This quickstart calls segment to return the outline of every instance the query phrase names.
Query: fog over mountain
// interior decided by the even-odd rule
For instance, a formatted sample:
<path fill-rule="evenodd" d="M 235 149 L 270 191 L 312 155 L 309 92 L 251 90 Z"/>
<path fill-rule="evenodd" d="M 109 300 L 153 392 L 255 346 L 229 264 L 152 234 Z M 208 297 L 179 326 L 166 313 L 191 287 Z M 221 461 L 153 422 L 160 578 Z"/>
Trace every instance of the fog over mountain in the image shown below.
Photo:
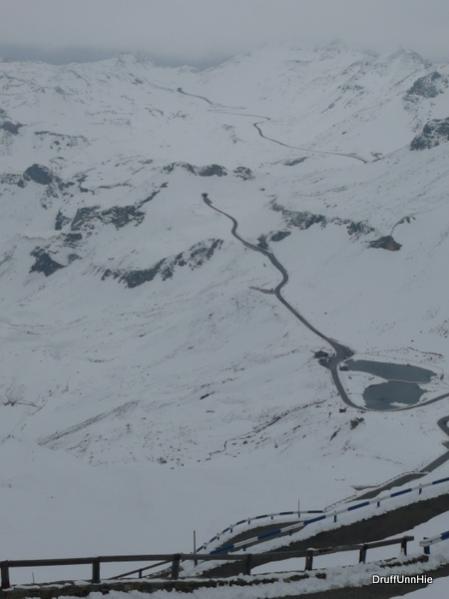
<path fill-rule="evenodd" d="M 442 59 L 449 54 L 449 6 L 445 0 L 323 0 L 227 0 L 134 0 L 127 2 L 115 0 L 1 0 L 0 55 L 7 58 L 47 60 L 51 62 L 83 61 L 115 55 L 119 52 L 143 51 L 166 63 L 207 65 L 233 54 L 249 51 L 262 44 L 286 42 L 303 46 L 326 42 L 334 38 L 384 51 L 402 46 L 412 48 L 434 59 Z"/>

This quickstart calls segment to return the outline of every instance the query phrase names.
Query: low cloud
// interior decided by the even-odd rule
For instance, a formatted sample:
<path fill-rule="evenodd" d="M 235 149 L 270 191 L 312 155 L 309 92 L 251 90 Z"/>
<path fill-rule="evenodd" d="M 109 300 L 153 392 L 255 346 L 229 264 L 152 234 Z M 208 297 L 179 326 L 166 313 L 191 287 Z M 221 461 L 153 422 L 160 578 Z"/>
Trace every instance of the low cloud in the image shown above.
<path fill-rule="evenodd" d="M 449 55 L 449 4 L 446 0 L 0 0 L 0 54 L 12 58 L 34 58 L 59 62 L 104 57 L 120 52 L 141 51 L 152 55 L 162 62 L 207 64 L 237 53 L 248 51 L 265 43 L 285 42 L 301 46 L 325 42 L 338 38 L 350 44 L 367 46 L 373 49 L 389 51 L 401 46 L 416 50 L 431 58 L 445 60 Z"/>

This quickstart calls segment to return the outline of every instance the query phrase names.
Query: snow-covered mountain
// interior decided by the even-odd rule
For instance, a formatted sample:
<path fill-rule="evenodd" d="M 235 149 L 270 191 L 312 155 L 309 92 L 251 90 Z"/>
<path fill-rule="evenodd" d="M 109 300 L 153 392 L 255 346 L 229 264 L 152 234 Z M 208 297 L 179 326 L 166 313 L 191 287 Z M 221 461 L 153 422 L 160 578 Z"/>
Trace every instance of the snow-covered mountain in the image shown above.
<path fill-rule="evenodd" d="M 353 486 L 372 485 L 422 467 L 445 452 L 446 437 L 436 421 L 449 415 L 447 400 L 432 401 L 448 392 L 449 288 L 445 269 L 449 252 L 449 64 L 432 64 L 408 50 L 380 56 L 335 44 L 311 51 L 272 46 L 206 70 L 163 68 L 131 56 L 101 62 L 55 66 L 39 63 L 2 62 L 0 70 L 0 336 L 0 507 L 3 558 L 59 553 L 168 550 L 189 545 L 192 527 L 205 539 L 228 522 L 256 512 L 294 508 L 299 495 L 303 508 L 320 507 L 354 492 Z M 407 398 L 381 409 L 362 393 L 386 378 L 337 365 L 348 400 L 345 404 L 325 363 L 333 351 L 326 338 L 352 349 L 354 358 L 416 366 L 433 372 L 415 400 Z M 289 274 L 282 295 L 313 327 L 304 326 L 272 293 L 281 278 L 269 257 L 253 247 L 272 253 Z M 214 207 L 235 218 L 243 243 L 231 234 L 232 222 Z"/>

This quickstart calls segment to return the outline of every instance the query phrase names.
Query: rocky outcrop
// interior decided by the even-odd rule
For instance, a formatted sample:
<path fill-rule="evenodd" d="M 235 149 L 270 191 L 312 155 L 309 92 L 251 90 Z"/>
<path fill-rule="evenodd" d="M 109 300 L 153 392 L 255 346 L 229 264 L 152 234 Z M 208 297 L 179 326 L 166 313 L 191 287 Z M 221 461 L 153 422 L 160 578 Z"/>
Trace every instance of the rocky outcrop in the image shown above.
<path fill-rule="evenodd" d="M 292 232 L 283 230 L 284 231 L 278 231 L 270 234 L 269 239 L 274 242 L 279 242 L 281 241 L 290 235 L 292 234 L 290 233 Z"/>
<path fill-rule="evenodd" d="M 71 231 L 92 231 L 98 222 L 106 225 L 111 223 L 117 230 L 131 223 L 138 225 L 142 223 L 145 217 L 145 212 L 141 211 L 134 205 L 127 205 L 125 206 L 117 206 L 107 209 L 101 210 L 99 206 L 90 206 L 79 208 L 72 219 L 66 216 L 59 210 L 55 219 L 55 230 L 60 230 L 69 225 Z"/>
<path fill-rule="evenodd" d="M 214 163 L 209 165 L 198 166 L 185 162 L 174 162 L 162 167 L 162 172 L 168 174 L 172 173 L 176 169 L 181 168 L 194 175 L 204 177 L 210 177 L 212 176 L 223 177 L 229 174 L 227 169 L 220 165 Z M 237 177 L 243 180 L 250 180 L 254 178 L 254 174 L 250 168 L 243 166 L 238 166 L 231 172 Z"/>
<path fill-rule="evenodd" d="M 145 218 L 145 213 L 132 205 L 127 206 L 115 206 L 109 209 L 101 210 L 96 206 L 90 207 L 86 207 L 78 209 L 71 223 L 70 227 L 72 231 L 86 230 L 94 228 L 94 221 L 98 221 L 104 224 L 112 224 L 117 230 L 131 222 L 138 226 Z"/>
<path fill-rule="evenodd" d="M 386 235 L 388 236 L 383 236 L 377 239 L 370 242 L 368 247 L 374 248 L 378 248 L 387 250 L 392 251 L 397 251 L 401 249 L 402 245 L 394 240 L 394 238 L 390 235 Z"/>
<path fill-rule="evenodd" d="M 421 150 L 430 149 L 441 144 L 449 142 L 449 118 L 444 119 L 434 119 L 428 122 L 424 127 L 421 133 L 416 136 L 412 141 L 410 147 L 411 150 Z"/>
<path fill-rule="evenodd" d="M 119 270 L 114 271 L 108 268 L 103 274 L 102 281 L 111 277 L 125 283 L 128 288 L 134 288 L 154 280 L 158 275 L 163 281 L 173 277 L 175 270 L 180 267 L 188 267 L 193 270 L 203 265 L 206 261 L 210 260 L 216 251 L 222 247 L 223 243 L 222 239 L 211 239 L 197 243 L 192 246 L 186 251 L 173 256 L 162 259 L 147 269 Z"/>
<path fill-rule="evenodd" d="M 221 177 L 223 176 L 227 176 L 228 172 L 223 166 L 217 164 L 213 164 L 202 166 L 196 166 L 189 163 L 183 162 L 175 162 L 167 165 L 162 168 L 162 172 L 169 174 L 173 172 L 176 168 L 181 168 L 194 175 L 206 177 L 215 176 Z"/>
<path fill-rule="evenodd" d="M 87 138 L 81 135 L 72 135 L 55 132 L 47 130 L 40 130 L 33 133 L 39 140 L 43 141 L 47 140 L 49 144 L 51 149 L 58 150 L 65 148 L 72 148 L 77 146 L 83 143 L 87 143 Z"/>
<path fill-rule="evenodd" d="M 16 135 L 19 133 L 20 129 L 23 125 L 19 123 L 15 123 L 11 121 L 7 120 L 6 120 L 1 123 L 0 124 L 0 129 L 12 135 Z"/>
<path fill-rule="evenodd" d="M 281 230 L 283 231 L 271 232 L 267 235 L 260 235 L 258 238 L 258 246 L 263 249 L 269 249 L 269 242 L 279 242 L 291 235 L 291 231 Z"/>
<path fill-rule="evenodd" d="M 10 173 L 6 173 L 1 175 L 0 176 L 0 182 L 1 184 L 10 185 L 14 185 L 24 189 L 25 186 L 25 182 L 22 175 Z"/>
<path fill-rule="evenodd" d="M 298 228 L 302 230 L 305 230 L 316 224 L 320 224 L 323 228 L 328 223 L 328 219 L 324 215 L 312 213 L 308 211 L 299 211 L 289 210 L 273 201 L 272 206 L 273 210 L 281 212 L 285 222 L 288 226 Z"/>
<path fill-rule="evenodd" d="M 70 218 L 67 217 L 59 210 L 56 216 L 55 221 L 55 230 L 60 230 L 66 225 L 70 223 Z"/>
<path fill-rule="evenodd" d="M 233 174 L 237 177 L 242 179 L 243 180 L 249 180 L 254 179 L 253 171 L 249 168 L 244 166 L 238 166 L 233 170 Z"/>
<path fill-rule="evenodd" d="M 365 221 L 353 221 L 350 219 L 345 219 L 338 217 L 327 217 L 322 214 L 313 213 L 308 211 L 296 211 L 288 209 L 279 204 L 275 200 L 271 204 L 272 209 L 281 213 L 286 224 L 290 227 L 305 230 L 314 225 L 319 225 L 323 228 L 329 224 L 333 224 L 345 226 L 349 235 L 356 237 L 368 234 L 375 230 Z"/>
<path fill-rule="evenodd" d="M 43 274 L 47 277 L 66 267 L 74 261 L 80 259 L 80 256 L 74 253 L 70 253 L 64 260 L 64 264 L 52 257 L 53 255 L 47 246 L 47 248 L 36 247 L 31 253 L 35 260 L 29 271 L 30 273 L 35 272 Z"/>
<path fill-rule="evenodd" d="M 64 267 L 64 265 L 59 263 L 52 258 L 48 251 L 41 248 L 35 248 L 30 254 L 35 258 L 35 262 L 31 267 L 29 273 L 36 272 L 44 274 L 47 277 L 53 274 Z"/>
<path fill-rule="evenodd" d="M 420 78 L 418 78 L 407 92 L 406 98 L 410 100 L 416 99 L 418 97 L 429 98 L 433 98 L 444 92 L 444 91 L 448 86 L 448 79 L 436 70 Z"/>
<path fill-rule="evenodd" d="M 26 169 L 23 174 L 24 181 L 31 181 L 38 184 L 43 185 L 49 185 L 53 182 L 55 178 L 52 172 L 48 167 L 41 165 L 35 163 Z"/>
<path fill-rule="evenodd" d="M 283 164 L 286 166 L 295 166 L 300 164 L 306 161 L 307 159 L 307 157 L 302 157 L 294 159 L 284 161 Z"/>

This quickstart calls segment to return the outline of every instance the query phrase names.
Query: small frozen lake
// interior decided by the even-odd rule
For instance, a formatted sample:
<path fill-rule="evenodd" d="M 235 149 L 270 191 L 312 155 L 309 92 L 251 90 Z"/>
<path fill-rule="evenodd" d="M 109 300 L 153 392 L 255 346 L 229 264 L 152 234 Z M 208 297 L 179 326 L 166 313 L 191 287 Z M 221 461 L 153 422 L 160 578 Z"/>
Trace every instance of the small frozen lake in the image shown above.
<path fill-rule="evenodd" d="M 418 384 L 400 381 L 388 381 L 383 383 L 371 385 L 365 388 L 363 395 L 365 401 L 366 407 L 372 410 L 386 410 L 395 409 L 395 404 L 399 404 L 412 406 L 418 403 L 421 397 L 426 392 Z"/>
<path fill-rule="evenodd" d="M 349 359 L 344 363 L 343 370 L 362 372 L 385 379 L 385 382 L 369 385 L 363 390 L 363 397 L 367 408 L 373 410 L 393 410 L 399 406 L 403 407 L 416 405 L 426 390 L 419 385 L 429 383 L 436 374 L 431 370 L 407 364 L 399 364 L 366 360 L 357 360 Z"/>

